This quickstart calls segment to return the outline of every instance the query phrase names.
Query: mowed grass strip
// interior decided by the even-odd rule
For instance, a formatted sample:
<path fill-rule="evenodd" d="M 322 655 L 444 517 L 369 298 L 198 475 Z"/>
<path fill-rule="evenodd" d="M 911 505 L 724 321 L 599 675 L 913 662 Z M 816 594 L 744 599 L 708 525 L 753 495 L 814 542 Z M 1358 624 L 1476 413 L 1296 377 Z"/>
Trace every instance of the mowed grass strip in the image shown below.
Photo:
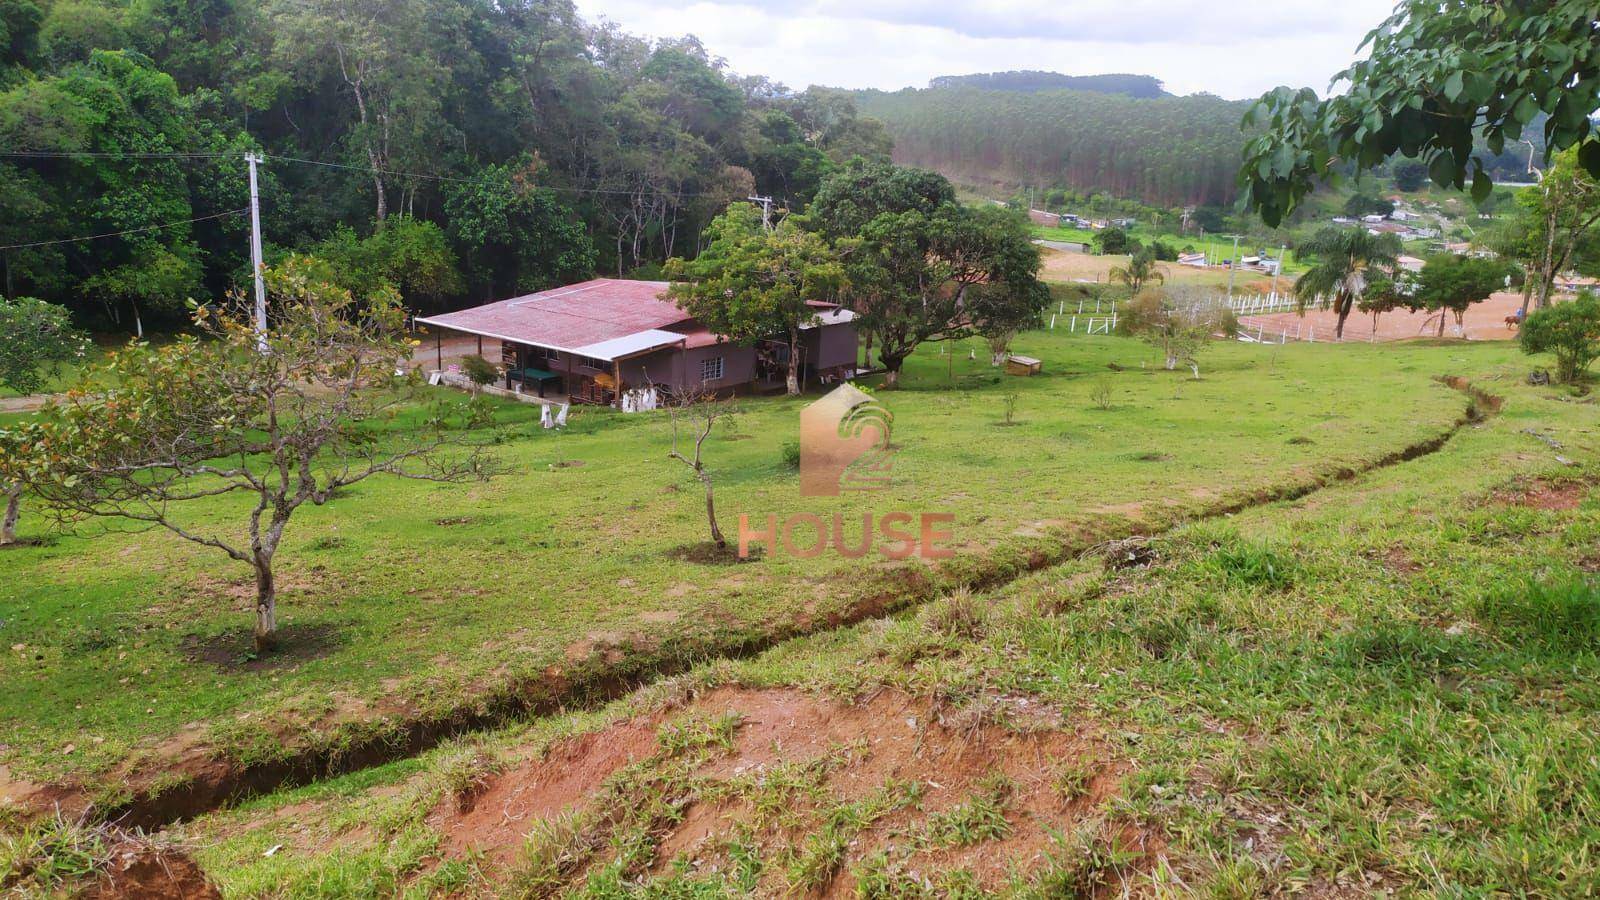
<path fill-rule="evenodd" d="M 0 722 L 6 735 L 0 758 L 14 779 L 87 781 L 114 803 L 126 781 L 108 774 L 196 746 L 246 764 L 276 759 L 301 734 L 453 710 L 501 688 L 577 665 L 627 667 L 652 648 L 681 645 L 702 653 L 747 644 L 798 620 L 822 627 L 850 597 L 904 583 L 906 567 L 833 556 L 800 560 L 779 552 L 742 565 L 706 565 L 678 558 L 675 549 L 704 540 L 703 499 L 684 468 L 668 459 L 665 417 L 581 410 L 563 434 L 543 432 L 526 407 L 505 409 L 499 448 L 512 473 L 485 485 L 449 486 L 375 478 L 294 519 L 279 557 L 280 613 L 289 646 L 278 658 L 254 661 L 243 654 L 252 598 L 245 568 L 158 531 L 131 533 L 91 525 L 62 536 L 46 534 L 38 512 L 24 507 L 23 537 L 45 537 L 44 545 L 0 553 Z M 1140 527 L 1360 465 L 1447 430 L 1461 414 L 1462 398 L 1429 378 L 1465 359 L 1504 359 L 1503 348 L 1451 348 L 1395 354 L 1363 347 L 1219 345 L 1205 355 L 1202 381 L 1160 370 L 1150 349 L 1132 340 L 1025 334 L 1014 349 L 1046 360 L 1040 378 L 1007 378 L 990 368 L 981 342 L 927 348 L 911 362 L 906 388 L 883 396 L 895 419 L 895 483 L 887 492 L 804 500 L 782 448 L 797 437 L 801 400 L 754 398 L 712 438 L 708 452 L 724 528 L 734 532 L 738 516 L 936 511 L 953 513 L 956 548 L 969 560 L 1049 540 L 1054 529 L 1109 523 Z M 239 529 L 243 510 L 218 500 L 196 514 L 204 527 Z M 1002 426 L 1008 394 L 1015 394 L 1015 425 Z"/>

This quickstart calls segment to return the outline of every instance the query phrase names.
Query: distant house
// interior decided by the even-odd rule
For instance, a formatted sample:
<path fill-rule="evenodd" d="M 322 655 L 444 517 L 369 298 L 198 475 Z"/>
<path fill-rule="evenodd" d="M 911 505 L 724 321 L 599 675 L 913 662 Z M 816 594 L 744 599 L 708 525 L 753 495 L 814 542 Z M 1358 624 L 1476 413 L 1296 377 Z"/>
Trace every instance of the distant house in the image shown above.
<path fill-rule="evenodd" d="M 439 342 L 445 331 L 477 337 L 484 357 L 501 362 L 506 390 L 595 404 L 621 404 L 625 392 L 652 389 L 671 395 L 693 387 L 728 393 L 779 386 L 787 376 L 788 341 L 776 337 L 749 345 L 734 344 L 714 334 L 664 296 L 669 282 L 598 279 L 416 321 L 435 330 Z M 854 374 L 859 346 L 853 312 L 825 304 L 817 306 L 816 317 L 802 329 L 800 370 L 804 379 L 835 380 Z"/>
<path fill-rule="evenodd" d="M 1050 227 L 1060 227 L 1062 220 L 1062 216 L 1058 214 L 1042 210 L 1034 209 L 1029 209 L 1029 218 L 1033 223 Z"/>
<path fill-rule="evenodd" d="M 1411 272 L 1420 272 L 1425 264 L 1424 260 L 1415 256 L 1405 255 L 1397 257 L 1397 262 L 1402 269 Z"/>
<path fill-rule="evenodd" d="M 1208 266 L 1208 261 L 1205 253 L 1196 252 L 1194 253 L 1180 253 L 1176 261 L 1181 265 L 1185 265 L 1203 268 Z"/>

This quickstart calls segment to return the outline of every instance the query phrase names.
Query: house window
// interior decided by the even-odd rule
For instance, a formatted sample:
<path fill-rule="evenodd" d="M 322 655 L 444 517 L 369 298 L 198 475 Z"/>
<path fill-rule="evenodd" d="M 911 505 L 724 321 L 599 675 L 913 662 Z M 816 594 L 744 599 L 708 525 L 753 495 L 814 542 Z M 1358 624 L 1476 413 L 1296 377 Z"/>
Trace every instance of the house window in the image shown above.
<path fill-rule="evenodd" d="M 720 356 L 701 360 L 701 382 L 707 382 L 721 379 L 724 375 L 724 358 Z"/>

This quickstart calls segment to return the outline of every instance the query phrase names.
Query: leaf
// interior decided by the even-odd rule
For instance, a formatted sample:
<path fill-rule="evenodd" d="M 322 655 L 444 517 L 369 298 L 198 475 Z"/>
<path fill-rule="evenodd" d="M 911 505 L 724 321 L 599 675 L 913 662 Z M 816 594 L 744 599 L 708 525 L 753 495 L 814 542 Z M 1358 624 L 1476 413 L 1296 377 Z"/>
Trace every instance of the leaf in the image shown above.
<path fill-rule="evenodd" d="M 1431 179 L 1438 187 L 1447 188 L 1453 185 L 1457 176 L 1457 171 L 1453 158 L 1448 151 L 1440 151 L 1435 154 L 1429 165 L 1429 175 Z"/>
<path fill-rule="evenodd" d="M 1457 70 L 1446 79 L 1443 90 L 1447 99 L 1454 103 L 1460 98 L 1464 88 L 1463 73 Z"/>
<path fill-rule="evenodd" d="M 1475 203 L 1481 204 L 1487 200 L 1493 191 L 1493 181 L 1480 162 L 1475 159 L 1474 164 L 1475 171 L 1472 184 L 1471 195 Z"/>
<path fill-rule="evenodd" d="M 1585 170 L 1593 177 L 1600 178 L 1600 138 L 1591 138 L 1580 145 L 1578 151 L 1578 160 Z"/>

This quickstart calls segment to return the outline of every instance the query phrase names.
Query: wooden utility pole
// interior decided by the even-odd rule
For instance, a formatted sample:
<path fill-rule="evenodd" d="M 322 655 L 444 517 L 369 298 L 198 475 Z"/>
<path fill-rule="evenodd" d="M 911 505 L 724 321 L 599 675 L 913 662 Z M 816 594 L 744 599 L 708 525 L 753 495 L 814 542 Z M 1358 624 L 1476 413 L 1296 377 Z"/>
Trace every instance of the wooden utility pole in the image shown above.
<path fill-rule="evenodd" d="M 267 348 L 267 311 L 263 272 L 264 268 L 259 209 L 257 166 L 263 159 L 260 155 L 253 152 L 245 155 L 248 165 L 249 179 L 251 238 L 251 258 L 254 287 L 254 316 L 259 348 L 264 352 Z"/>
<path fill-rule="evenodd" d="M 772 197 L 764 197 L 756 195 L 752 195 L 746 198 L 751 202 L 758 203 L 762 208 L 762 217 L 764 230 L 772 230 L 771 219 L 771 208 L 774 201 Z"/>

